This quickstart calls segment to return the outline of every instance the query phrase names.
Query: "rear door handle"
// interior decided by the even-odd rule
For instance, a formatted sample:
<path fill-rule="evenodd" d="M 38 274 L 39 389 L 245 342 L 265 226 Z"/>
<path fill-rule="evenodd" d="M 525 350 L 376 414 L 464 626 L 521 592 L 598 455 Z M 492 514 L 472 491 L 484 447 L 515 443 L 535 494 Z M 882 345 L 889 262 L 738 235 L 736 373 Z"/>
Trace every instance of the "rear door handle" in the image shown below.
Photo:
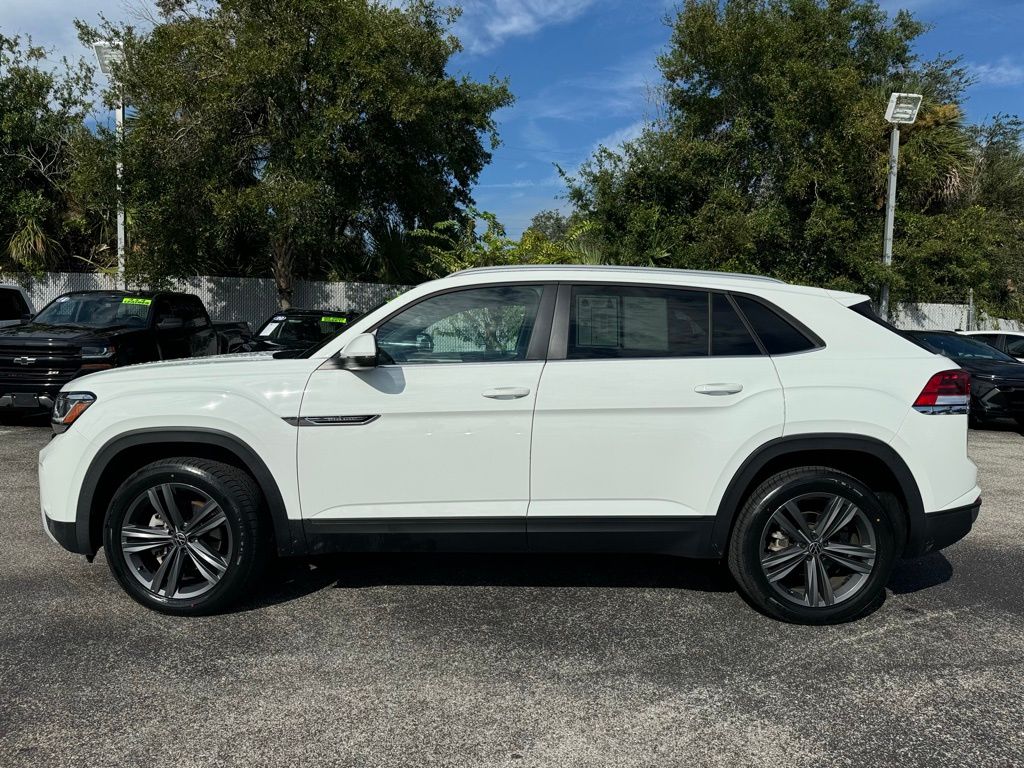
<path fill-rule="evenodd" d="M 743 388 L 742 384 L 736 383 L 710 383 L 698 385 L 694 389 L 695 392 L 706 395 L 719 396 L 735 394 L 741 392 Z"/>
<path fill-rule="evenodd" d="M 523 387 L 499 387 L 486 390 L 482 393 L 483 397 L 499 400 L 510 400 L 522 398 L 530 394 L 530 389 Z"/>

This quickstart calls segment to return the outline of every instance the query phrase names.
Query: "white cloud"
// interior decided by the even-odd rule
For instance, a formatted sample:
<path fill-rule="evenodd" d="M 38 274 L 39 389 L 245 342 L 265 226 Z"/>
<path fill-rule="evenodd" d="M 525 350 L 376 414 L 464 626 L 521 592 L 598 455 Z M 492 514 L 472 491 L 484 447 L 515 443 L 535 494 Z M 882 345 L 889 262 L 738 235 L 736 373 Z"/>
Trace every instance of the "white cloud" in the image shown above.
<path fill-rule="evenodd" d="M 591 154 L 601 146 L 607 147 L 608 149 L 617 150 L 624 144 L 639 138 L 645 128 L 649 123 L 645 120 L 639 120 L 613 132 L 596 142 L 593 147 Z"/>
<path fill-rule="evenodd" d="M 1015 86 L 1024 85 L 1024 66 L 1005 57 L 994 63 L 976 63 L 968 65 L 970 70 L 975 76 L 979 84 L 997 86 Z"/>
<path fill-rule="evenodd" d="M 658 49 L 641 51 L 582 77 L 565 78 L 545 87 L 535 96 L 517 101 L 509 118 L 520 116 L 533 120 L 555 120 L 582 121 L 626 116 L 634 118 L 650 110 L 658 102 L 654 89 L 660 81 L 656 60 Z"/>
<path fill-rule="evenodd" d="M 598 0 L 469 0 L 463 4 L 463 13 L 456 26 L 456 31 L 468 52 L 477 54 L 489 52 L 500 46 L 509 38 L 530 35 L 547 26 L 569 22 L 581 15 L 598 2 Z"/>

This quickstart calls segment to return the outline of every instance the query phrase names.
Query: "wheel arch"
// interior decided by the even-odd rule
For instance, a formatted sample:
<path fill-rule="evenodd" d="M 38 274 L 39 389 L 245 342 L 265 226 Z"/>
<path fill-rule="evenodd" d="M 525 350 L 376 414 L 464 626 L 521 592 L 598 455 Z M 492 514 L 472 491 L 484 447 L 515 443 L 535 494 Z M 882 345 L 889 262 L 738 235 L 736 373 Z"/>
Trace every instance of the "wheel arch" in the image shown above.
<path fill-rule="evenodd" d="M 289 519 L 281 492 L 273 475 L 253 448 L 234 435 L 214 429 L 191 428 L 187 429 L 145 429 L 128 432 L 110 440 L 98 451 L 86 472 L 79 494 L 76 512 L 76 535 L 79 552 L 89 555 L 95 554 L 101 545 L 103 520 L 109 503 L 117 489 L 128 475 L 152 461 L 179 456 L 192 456 L 222 461 L 249 472 L 260 488 L 272 523 L 276 550 L 281 555 L 304 554 L 307 550 L 301 521 Z"/>
<path fill-rule="evenodd" d="M 777 438 L 759 447 L 741 465 L 727 487 L 718 508 L 712 535 L 711 547 L 719 556 L 726 552 L 738 512 L 749 493 L 763 480 L 776 472 L 803 466 L 828 466 L 855 476 L 882 496 L 883 505 L 895 504 L 901 513 L 895 522 L 904 529 L 896 532 L 903 541 L 903 556 L 915 556 L 920 553 L 925 525 L 923 501 L 915 478 L 904 460 L 892 447 L 874 437 L 841 434 L 799 435 Z"/>

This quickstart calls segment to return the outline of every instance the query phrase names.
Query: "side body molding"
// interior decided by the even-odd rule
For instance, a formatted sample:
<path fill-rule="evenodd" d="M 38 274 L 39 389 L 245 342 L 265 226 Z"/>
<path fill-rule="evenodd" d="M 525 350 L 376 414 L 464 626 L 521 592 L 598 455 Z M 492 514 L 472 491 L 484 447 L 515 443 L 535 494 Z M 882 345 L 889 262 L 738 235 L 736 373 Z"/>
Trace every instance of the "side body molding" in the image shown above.
<path fill-rule="evenodd" d="M 913 557 L 923 553 L 925 546 L 925 512 L 919 489 L 912 473 L 902 458 L 892 447 L 872 437 L 839 433 L 785 436 L 769 441 L 754 451 L 743 463 L 730 482 L 719 505 L 711 541 L 711 549 L 720 557 L 726 553 L 733 522 L 743 503 L 745 494 L 758 474 L 773 461 L 789 454 L 805 452 L 818 453 L 833 451 L 861 454 L 884 463 L 896 480 L 907 506 L 907 534 L 903 557 Z M 827 458 L 822 458 L 821 462 L 827 464 Z"/>
<path fill-rule="evenodd" d="M 166 429 L 159 428 L 129 431 L 109 441 L 100 449 L 86 472 L 77 503 L 76 522 L 78 551 L 85 554 L 94 554 L 100 545 L 94 538 L 91 516 L 94 498 L 104 472 L 114 458 L 126 450 L 152 445 L 179 443 L 207 445 L 232 453 L 253 476 L 262 490 L 267 507 L 273 523 L 277 552 L 283 556 L 304 554 L 308 551 L 301 521 L 288 519 L 284 501 L 276 481 L 264 462 L 252 448 L 240 439 L 223 431 L 199 428 L 181 429 Z"/>

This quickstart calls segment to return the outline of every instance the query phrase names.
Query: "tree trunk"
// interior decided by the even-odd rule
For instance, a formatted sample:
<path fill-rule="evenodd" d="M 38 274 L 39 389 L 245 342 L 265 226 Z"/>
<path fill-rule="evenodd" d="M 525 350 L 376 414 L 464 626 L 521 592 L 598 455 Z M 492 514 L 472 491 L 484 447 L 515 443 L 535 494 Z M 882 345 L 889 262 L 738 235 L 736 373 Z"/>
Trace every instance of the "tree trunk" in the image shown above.
<path fill-rule="evenodd" d="M 279 239 L 272 239 L 271 245 L 272 259 L 272 272 L 277 290 L 280 309 L 287 309 L 292 306 L 293 290 L 293 246 L 287 237 Z"/>

